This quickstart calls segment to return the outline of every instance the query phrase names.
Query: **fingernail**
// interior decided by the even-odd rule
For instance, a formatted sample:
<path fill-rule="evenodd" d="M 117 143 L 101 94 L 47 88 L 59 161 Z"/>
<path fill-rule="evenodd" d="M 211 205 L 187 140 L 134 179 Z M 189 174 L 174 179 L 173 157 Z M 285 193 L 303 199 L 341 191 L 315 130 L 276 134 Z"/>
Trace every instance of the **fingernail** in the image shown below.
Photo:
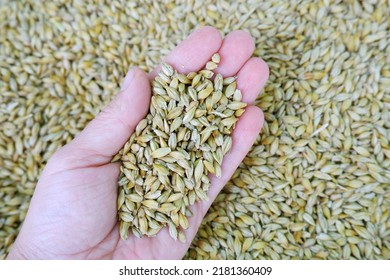
<path fill-rule="evenodd" d="M 134 74 L 134 68 L 131 68 L 126 75 L 122 85 L 121 90 L 126 90 L 129 86 L 133 78 Z"/>

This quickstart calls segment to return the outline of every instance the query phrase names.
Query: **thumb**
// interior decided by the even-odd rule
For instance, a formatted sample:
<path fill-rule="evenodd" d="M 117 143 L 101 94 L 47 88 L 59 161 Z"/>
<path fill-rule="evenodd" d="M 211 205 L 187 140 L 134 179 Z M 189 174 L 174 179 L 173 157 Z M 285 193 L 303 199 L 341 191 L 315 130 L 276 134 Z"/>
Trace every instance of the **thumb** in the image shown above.
<path fill-rule="evenodd" d="M 108 106 L 91 121 L 87 126 L 75 139 L 58 151 L 54 157 L 60 158 L 64 169 L 101 165 L 110 162 L 111 158 L 116 154 L 130 137 L 139 121 L 145 116 L 148 111 L 151 94 L 150 82 L 145 72 L 137 68 L 132 68 L 125 77 L 121 91 Z"/>

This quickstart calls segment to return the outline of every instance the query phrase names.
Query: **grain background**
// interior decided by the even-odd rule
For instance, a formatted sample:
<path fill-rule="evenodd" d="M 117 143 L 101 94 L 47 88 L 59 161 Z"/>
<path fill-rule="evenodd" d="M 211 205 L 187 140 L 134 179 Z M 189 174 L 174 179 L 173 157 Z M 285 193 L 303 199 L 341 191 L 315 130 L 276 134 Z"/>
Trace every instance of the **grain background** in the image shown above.
<path fill-rule="evenodd" d="M 14 1 L 0 0 L 0 258 L 5 258 L 24 218 L 39 175 L 47 160 L 55 151 L 73 138 L 111 99 L 117 91 L 128 68 L 135 65 L 149 71 L 180 41 L 195 28 L 205 25 L 215 26 L 224 34 L 236 29 L 242 29 L 251 33 L 256 42 L 255 56 L 261 56 L 270 66 L 270 79 L 256 103 L 265 113 L 266 123 L 253 148 L 211 208 L 186 257 L 190 259 L 390 259 L 390 112 L 390 1 L 304 1 L 150 1 Z"/>

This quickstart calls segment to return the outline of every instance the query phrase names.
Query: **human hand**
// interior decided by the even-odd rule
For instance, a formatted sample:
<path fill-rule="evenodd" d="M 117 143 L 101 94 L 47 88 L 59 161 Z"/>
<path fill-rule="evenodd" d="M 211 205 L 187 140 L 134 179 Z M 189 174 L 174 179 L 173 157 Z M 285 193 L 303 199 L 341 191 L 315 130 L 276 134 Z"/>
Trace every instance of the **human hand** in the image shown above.
<path fill-rule="evenodd" d="M 111 163 L 112 157 L 116 154 L 129 138 L 138 122 L 147 114 L 151 95 L 149 78 L 156 74 L 156 70 L 148 76 L 142 71 L 136 68 L 131 69 L 126 77 L 121 91 L 109 105 L 71 142 L 55 153 L 46 166 L 37 185 L 25 220 L 20 233 L 9 254 L 8 259 L 180 259 L 184 256 L 201 223 L 203 218 L 214 199 L 232 175 L 251 147 L 260 131 L 264 121 L 261 109 L 251 105 L 268 78 L 268 66 L 259 58 L 250 58 L 254 49 L 254 41 L 247 33 L 240 31 L 233 31 L 222 40 L 217 30 L 211 27 L 203 27 L 192 34 L 169 54 L 165 60 L 180 72 L 186 73 L 201 69 L 214 53 L 218 52 L 221 56 L 221 62 L 216 72 L 222 73 L 223 77 L 237 75 L 237 87 L 242 90 L 243 101 L 249 104 L 245 112 L 240 118 L 233 133 L 233 144 L 231 152 L 225 156 L 222 166 L 222 177 L 211 176 L 211 186 L 208 193 L 209 201 L 198 202 L 191 208 L 193 215 L 189 220 L 190 228 L 184 232 L 188 241 L 183 244 L 171 238 L 166 227 L 154 238 L 144 237 L 139 239 L 132 235 L 126 240 L 120 239 L 117 217 L 117 199 L 119 163 Z"/>

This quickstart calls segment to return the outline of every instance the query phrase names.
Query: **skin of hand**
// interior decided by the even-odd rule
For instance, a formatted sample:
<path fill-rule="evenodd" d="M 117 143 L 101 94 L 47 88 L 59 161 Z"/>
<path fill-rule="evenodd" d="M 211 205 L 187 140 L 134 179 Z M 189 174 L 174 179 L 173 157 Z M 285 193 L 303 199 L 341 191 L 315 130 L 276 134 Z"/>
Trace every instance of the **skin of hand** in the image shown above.
<path fill-rule="evenodd" d="M 234 31 L 223 38 L 215 28 L 206 26 L 195 31 L 164 59 L 180 72 L 187 73 L 200 70 L 215 52 L 221 54 L 221 62 L 216 72 L 221 73 L 224 77 L 237 75 L 237 86 L 242 92 L 244 102 L 248 103 L 245 113 L 241 116 L 233 133 L 233 144 L 231 152 L 224 158 L 221 177 L 210 176 L 212 184 L 209 191 L 209 201 L 198 202 L 191 208 L 193 215 L 189 220 L 190 228 L 184 232 L 187 239 L 186 243 L 175 241 L 169 236 L 168 229 L 164 228 L 156 237 L 139 239 L 131 234 L 128 240 L 121 240 L 119 233 L 116 204 L 118 187 L 119 163 L 111 163 L 112 157 L 116 154 L 129 138 L 138 122 L 147 115 L 151 94 L 150 80 L 157 74 L 157 69 L 148 75 L 139 69 L 133 67 L 126 76 L 121 90 L 111 103 L 72 141 L 56 152 L 48 162 L 37 184 L 26 218 L 19 234 L 8 255 L 8 259 L 181 259 L 185 254 L 201 223 L 203 218 L 214 199 L 232 175 L 250 149 L 261 129 L 264 121 L 263 112 L 257 107 L 252 105 L 268 78 L 269 72 L 267 64 L 259 58 L 251 57 L 254 50 L 254 40 L 248 33 L 241 31 Z"/>

